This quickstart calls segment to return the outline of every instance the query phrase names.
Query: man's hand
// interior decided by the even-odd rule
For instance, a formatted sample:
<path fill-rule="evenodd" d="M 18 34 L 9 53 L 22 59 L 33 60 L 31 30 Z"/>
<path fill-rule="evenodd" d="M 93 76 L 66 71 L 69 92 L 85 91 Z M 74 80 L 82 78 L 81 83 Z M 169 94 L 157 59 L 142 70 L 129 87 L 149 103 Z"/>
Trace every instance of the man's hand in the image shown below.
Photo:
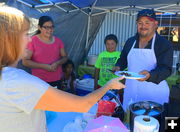
<path fill-rule="evenodd" d="M 112 68 L 112 71 L 116 72 L 114 71 L 120 71 L 120 67 L 118 66 L 116 66 Z"/>
<path fill-rule="evenodd" d="M 150 77 L 150 73 L 146 70 L 144 70 L 139 73 L 140 74 L 145 75 L 147 77 L 140 79 L 136 79 L 139 81 L 145 81 L 149 79 Z"/>

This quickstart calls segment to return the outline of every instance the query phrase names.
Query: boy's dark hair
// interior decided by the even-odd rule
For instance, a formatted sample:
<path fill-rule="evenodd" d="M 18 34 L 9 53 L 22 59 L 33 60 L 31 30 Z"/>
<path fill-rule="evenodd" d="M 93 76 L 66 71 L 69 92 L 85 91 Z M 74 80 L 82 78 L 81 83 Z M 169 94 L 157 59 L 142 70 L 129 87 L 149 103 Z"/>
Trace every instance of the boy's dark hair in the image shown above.
<path fill-rule="evenodd" d="M 113 40 L 117 43 L 115 44 L 118 44 L 118 40 L 116 35 L 112 34 L 110 34 L 106 36 L 104 40 L 104 44 L 106 44 L 107 40 Z"/>

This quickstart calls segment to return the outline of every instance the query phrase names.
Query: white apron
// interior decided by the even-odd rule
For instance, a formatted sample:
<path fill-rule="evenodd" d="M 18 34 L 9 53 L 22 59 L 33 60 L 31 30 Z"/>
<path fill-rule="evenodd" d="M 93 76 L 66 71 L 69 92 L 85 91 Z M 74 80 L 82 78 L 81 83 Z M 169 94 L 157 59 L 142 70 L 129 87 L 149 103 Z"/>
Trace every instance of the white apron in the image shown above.
<path fill-rule="evenodd" d="M 167 83 L 165 80 L 160 82 L 161 83 L 157 84 L 150 82 L 145 81 L 141 82 L 137 80 L 127 79 L 126 80 L 126 84 L 125 82 L 126 88 L 125 87 L 124 92 L 123 107 L 125 111 L 126 111 L 130 104 L 135 102 L 142 101 L 151 101 L 159 103 L 163 105 L 166 101 L 167 103 L 169 99 L 169 88 Z M 154 50 L 154 46 L 156 34 L 154 34 L 151 46 L 151 49 L 146 49 L 134 48 L 136 41 L 134 43 L 127 57 L 128 65 L 128 71 L 133 72 L 139 73 L 140 71 L 145 70 L 149 71 L 155 68 L 157 64 L 157 62 Z"/>

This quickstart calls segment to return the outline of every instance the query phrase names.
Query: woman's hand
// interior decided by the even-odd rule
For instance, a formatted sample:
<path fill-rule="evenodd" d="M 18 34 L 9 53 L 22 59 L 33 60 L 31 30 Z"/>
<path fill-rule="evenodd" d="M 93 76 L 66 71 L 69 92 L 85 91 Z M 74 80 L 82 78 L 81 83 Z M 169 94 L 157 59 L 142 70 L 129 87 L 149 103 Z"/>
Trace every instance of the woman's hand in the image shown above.
<path fill-rule="evenodd" d="M 56 70 L 58 66 L 59 65 L 55 62 L 51 64 L 44 64 L 44 69 L 50 72 L 52 72 L 56 71 Z"/>
<path fill-rule="evenodd" d="M 58 67 L 58 64 L 59 63 L 55 62 L 51 64 L 51 68 L 54 72 Z"/>
<path fill-rule="evenodd" d="M 50 72 L 56 71 L 52 68 L 52 66 L 48 64 L 44 64 L 43 66 L 43 70 L 44 69 Z"/>
<path fill-rule="evenodd" d="M 123 77 L 119 78 L 115 78 L 111 80 L 108 82 L 107 83 L 104 87 L 108 88 L 109 89 L 119 89 L 126 88 L 124 87 L 126 86 L 119 81 L 125 78 Z"/>

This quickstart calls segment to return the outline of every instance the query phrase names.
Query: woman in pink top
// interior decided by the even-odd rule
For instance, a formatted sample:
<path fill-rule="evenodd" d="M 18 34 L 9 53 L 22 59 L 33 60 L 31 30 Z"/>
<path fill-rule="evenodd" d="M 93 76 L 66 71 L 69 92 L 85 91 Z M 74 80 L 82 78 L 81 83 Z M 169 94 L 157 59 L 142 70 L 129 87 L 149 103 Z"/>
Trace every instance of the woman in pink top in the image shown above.
<path fill-rule="evenodd" d="M 52 18 L 48 16 L 43 16 L 39 18 L 38 29 L 38 30 L 36 35 L 32 36 L 32 41 L 28 44 L 27 49 L 27 56 L 24 60 L 23 58 L 23 64 L 28 67 L 31 68 L 32 68 L 32 74 L 47 82 L 52 86 L 57 86 L 59 89 L 60 85 L 60 80 L 62 76 L 62 70 L 61 65 L 65 63 L 67 60 L 67 55 L 65 51 L 63 42 L 58 38 L 54 36 L 53 37 L 54 28 L 54 24 Z"/>

